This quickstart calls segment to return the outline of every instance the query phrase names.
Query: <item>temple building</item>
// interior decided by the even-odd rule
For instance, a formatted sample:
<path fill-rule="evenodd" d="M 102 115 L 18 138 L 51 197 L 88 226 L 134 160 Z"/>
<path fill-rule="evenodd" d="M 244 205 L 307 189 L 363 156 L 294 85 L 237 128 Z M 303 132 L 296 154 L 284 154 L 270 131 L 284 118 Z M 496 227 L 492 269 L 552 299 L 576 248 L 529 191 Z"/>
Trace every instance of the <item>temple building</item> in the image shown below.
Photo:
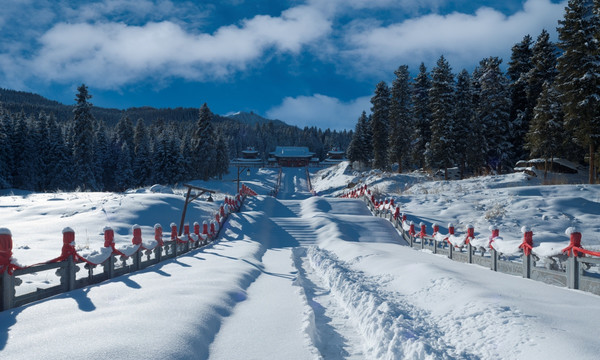
<path fill-rule="evenodd" d="M 277 146 L 274 152 L 270 152 L 269 164 L 282 166 L 283 167 L 302 167 L 307 166 L 312 163 L 316 160 L 318 163 L 318 159 L 313 159 L 315 153 L 310 152 L 307 147 L 293 147 Z"/>

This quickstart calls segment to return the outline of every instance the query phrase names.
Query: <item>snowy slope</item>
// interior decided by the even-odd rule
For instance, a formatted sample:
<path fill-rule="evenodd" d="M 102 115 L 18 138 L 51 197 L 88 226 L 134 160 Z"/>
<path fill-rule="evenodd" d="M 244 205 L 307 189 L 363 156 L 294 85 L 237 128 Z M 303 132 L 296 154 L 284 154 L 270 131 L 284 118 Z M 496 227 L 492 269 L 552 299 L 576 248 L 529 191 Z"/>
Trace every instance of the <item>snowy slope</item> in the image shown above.
<path fill-rule="evenodd" d="M 499 273 L 478 266 L 453 262 L 446 258 L 406 247 L 388 221 L 373 217 L 360 200 L 310 197 L 302 171 L 286 168 L 282 183 L 281 200 L 262 195 L 248 200 L 242 213 L 232 214 L 218 243 L 132 274 L 0 313 L 0 357 L 9 359 L 116 358 L 147 359 L 254 359 L 275 358 L 298 359 L 539 359 L 565 358 L 596 359 L 600 349 L 595 330 L 600 320 L 600 297 Z M 40 256 L 60 253 L 60 237 L 41 237 L 49 230 L 80 224 L 76 232 L 98 232 L 88 238 L 92 248 L 107 216 L 126 234 L 132 221 L 145 226 L 179 215 L 183 194 L 161 194 L 145 191 L 126 194 L 30 194 L 0 197 L 0 210 L 21 249 L 15 250 L 15 257 L 34 260 Z M 415 194 L 402 193 L 402 202 L 406 208 L 414 201 L 414 217 L 439 210 L 433 194 L 416 193 L 419 187 L 441 188 L 443 183 L 424 183 L 421 174 L 408 178 Z M 526 196 L 510 186 L 500 185 L 492 178 L 480 191 L 513 191 L 515 198 Z M 564 193 L 561 187 L 542 194 L 552 212 L 563 203 L 550 199 Z M 208 215 L 216 205 L 197 201 L 190 218 Z M 568 212 L 579 218 L 595 219 L 587 208 L 575 206 Z M 385 180 L 372 174 L 358 174 L 354 177 L 375 180 L 383 188 Z M 275 176 L 270 171 L 253 179 L 271 184 Z M 463 210 L 475 219 L 485 215 L 466 205 Z M 314 175 L 313 184 L 333 193 L 336 189 L 327 187 Z M 440 191 L 440 195 L 455 193 L 457 188 Z M 86 237 L 76 237 L 79 247 Z"/>

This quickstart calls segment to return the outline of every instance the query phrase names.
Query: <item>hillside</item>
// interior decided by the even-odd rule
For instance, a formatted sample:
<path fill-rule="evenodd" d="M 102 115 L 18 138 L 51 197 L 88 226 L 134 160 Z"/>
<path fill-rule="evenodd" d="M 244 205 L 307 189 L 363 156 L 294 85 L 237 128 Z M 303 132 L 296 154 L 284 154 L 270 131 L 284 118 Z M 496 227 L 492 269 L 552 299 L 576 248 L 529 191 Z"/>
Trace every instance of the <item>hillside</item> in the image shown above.
<path fill-rule="evenodd" d="M 161 119 L 167 122 L 193 122 L 197 120 L 198 116 L 198 108 L 185 108 L 181 107 L 171 108 L 154 108 L 150 106 L 128 108 L 124 110 L 94 106 L 91 111 L 96 119 L 104 121 L 108 126 L 112 126 L 117 123 L 122 116 L 126 115 L 134 121 L 140 118 L 145 120 L 147 124 L 154 122 Z M 59 121 L 64 120 L 69 120 L 72 116 L 73 105 L 66 105 L 56 101 L 48 99 L 40 95 L 32 93 L 0 88 L 0 105 L 11 113 L 20 113 L 21 111 L 27 116 L 37 116 L 40 112 L 44 112 L 48 114 L 54 114 Z M 273 120 L 264 118 L 254 113 L 239 112 L 235 114 L 227 116 L 215 115 L 214 122 L 224 122 L 233 121 L 250 125 L 272 123 L 279 126 L 291 126 L 279 120 Z"/>

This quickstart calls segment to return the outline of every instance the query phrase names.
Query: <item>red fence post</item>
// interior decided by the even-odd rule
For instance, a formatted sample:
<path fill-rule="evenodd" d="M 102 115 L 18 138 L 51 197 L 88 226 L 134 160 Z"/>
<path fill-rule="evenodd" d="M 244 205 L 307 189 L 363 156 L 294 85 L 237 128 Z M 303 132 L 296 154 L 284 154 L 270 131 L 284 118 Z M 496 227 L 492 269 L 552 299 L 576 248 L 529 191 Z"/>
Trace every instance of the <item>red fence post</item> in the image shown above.
<path fill-rule="evenodd" d="M 66 287 L 68 291 L 74 290 L 76 283 L 76 273 L 79 269 L 75 264 L 75 257 L 76 253 L 75 246 L 75 233 L 73 229 L 67 227 L 63 229 L 63 245 L 61 255 L 59 261 L 67 260 L 67 265 L 65 271 L 62 272 L 61 283 Z"/>
<path fill-rule="evenodd" d="M 163 235 L 162 226 L 158 223 L 154 225 L 155 235 L 155 239 L 160 247 L 164 246 L 163 237 Z"/>
<path fill-rule="evenodd" d="M 12 274 L 11 262 L 12 252 L 13 246 L 12 235 L 9 229 L 5 228 L 0 228 L 0 275 L 7 271 L 9 275 Z"/>
<path fill-rule="evenodd" d="M 137 245 L 141 245 L 142 243 L 142 235 L 141 228 L 138 224 L 132 226 L 133 233 L 132 244 Z"/>

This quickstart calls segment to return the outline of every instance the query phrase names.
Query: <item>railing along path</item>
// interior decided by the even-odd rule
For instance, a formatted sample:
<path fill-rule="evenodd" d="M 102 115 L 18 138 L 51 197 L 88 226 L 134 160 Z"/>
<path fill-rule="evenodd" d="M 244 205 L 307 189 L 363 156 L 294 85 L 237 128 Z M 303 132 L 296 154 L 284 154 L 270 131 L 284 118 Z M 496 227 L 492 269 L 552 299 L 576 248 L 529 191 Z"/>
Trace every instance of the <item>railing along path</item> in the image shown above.
<path fill-rule="evenodd" d="M 390 221 L 399 232 L 410 247 L 429 250 L 435 254 L 442 254 L 455 261 L 477 264 L 499 272 L 516 275 L 551 284 L 585 291 L 600 295 L 600 252 L 583 248 L 581 242 L 582 234 L 574 227 L 567 228 L 565 232 L 570 240 L 570 244 L 561 250 L 551 253 L 540 251 L 534 246 L 532 229 L 525 226 L 521 228 L 523 239 L 516 241 L 505 240 L 500 236 L 498 227 L 490 226 L 491 236 L 476 235 L 473 225 L 466 225 L 466 234 L 456 234 L 454 224 L 448 223 L 448 234 L 442 234 L 437 224 L 432 224 L 432 233 L 428 234 L 426 225 L 420 222 L 418 232 L 413 221 L 408 220 L 406 214 L 400 212 L 400 205 L 395 203 L 393 197 L 378 201 L 365 184 L 346 192 L 339 197 L 363 199 L 375 216 L 382 217 Z"/>
<path fill-rule="evenodd" d="M 97 283 L 125 274 L 137 271 L 167 259 L 173 258 L 214 241 L 218 236 L 230 213 L 239 211 L 246 197 L 257 194 L 244 184 L 235 198 L 226 197 L 224 203 L 212 219 L 203 221 L 202 231 L 198 222 L 194 223 L 192 233 L 188 224 L 184 225 L 183 236 L 178 236 L 177 224 L 171 222 L 169 235 L 164 239 L 162 226 L 158 223 L 154 227 L 154 239 L 147 242 L 143 241 L 141 227 L 133 224 L 131 244 L 123 248 L 117 248 L 114 241 L 115 235 L 111 227 L 104 227 L 104 248 L 90 256 L 83 256 L 78 253 L 75 246 L 75 232 L 68 227 L 63 230 L 63 244 L 60 256 L 44 262 L 26 266 L 20 265 L 12 255 L 13 244 L 11 230 L 0 227 L 0 311 L 5 310 Z M 16 288 L 22 284 L 22 277 L 53 269 L 59 278 L 59 284 L 26 292 L 16 295 Z M 80 264 L 86 270 L 86 274 L 77 274 L 81 269 Z"/>

